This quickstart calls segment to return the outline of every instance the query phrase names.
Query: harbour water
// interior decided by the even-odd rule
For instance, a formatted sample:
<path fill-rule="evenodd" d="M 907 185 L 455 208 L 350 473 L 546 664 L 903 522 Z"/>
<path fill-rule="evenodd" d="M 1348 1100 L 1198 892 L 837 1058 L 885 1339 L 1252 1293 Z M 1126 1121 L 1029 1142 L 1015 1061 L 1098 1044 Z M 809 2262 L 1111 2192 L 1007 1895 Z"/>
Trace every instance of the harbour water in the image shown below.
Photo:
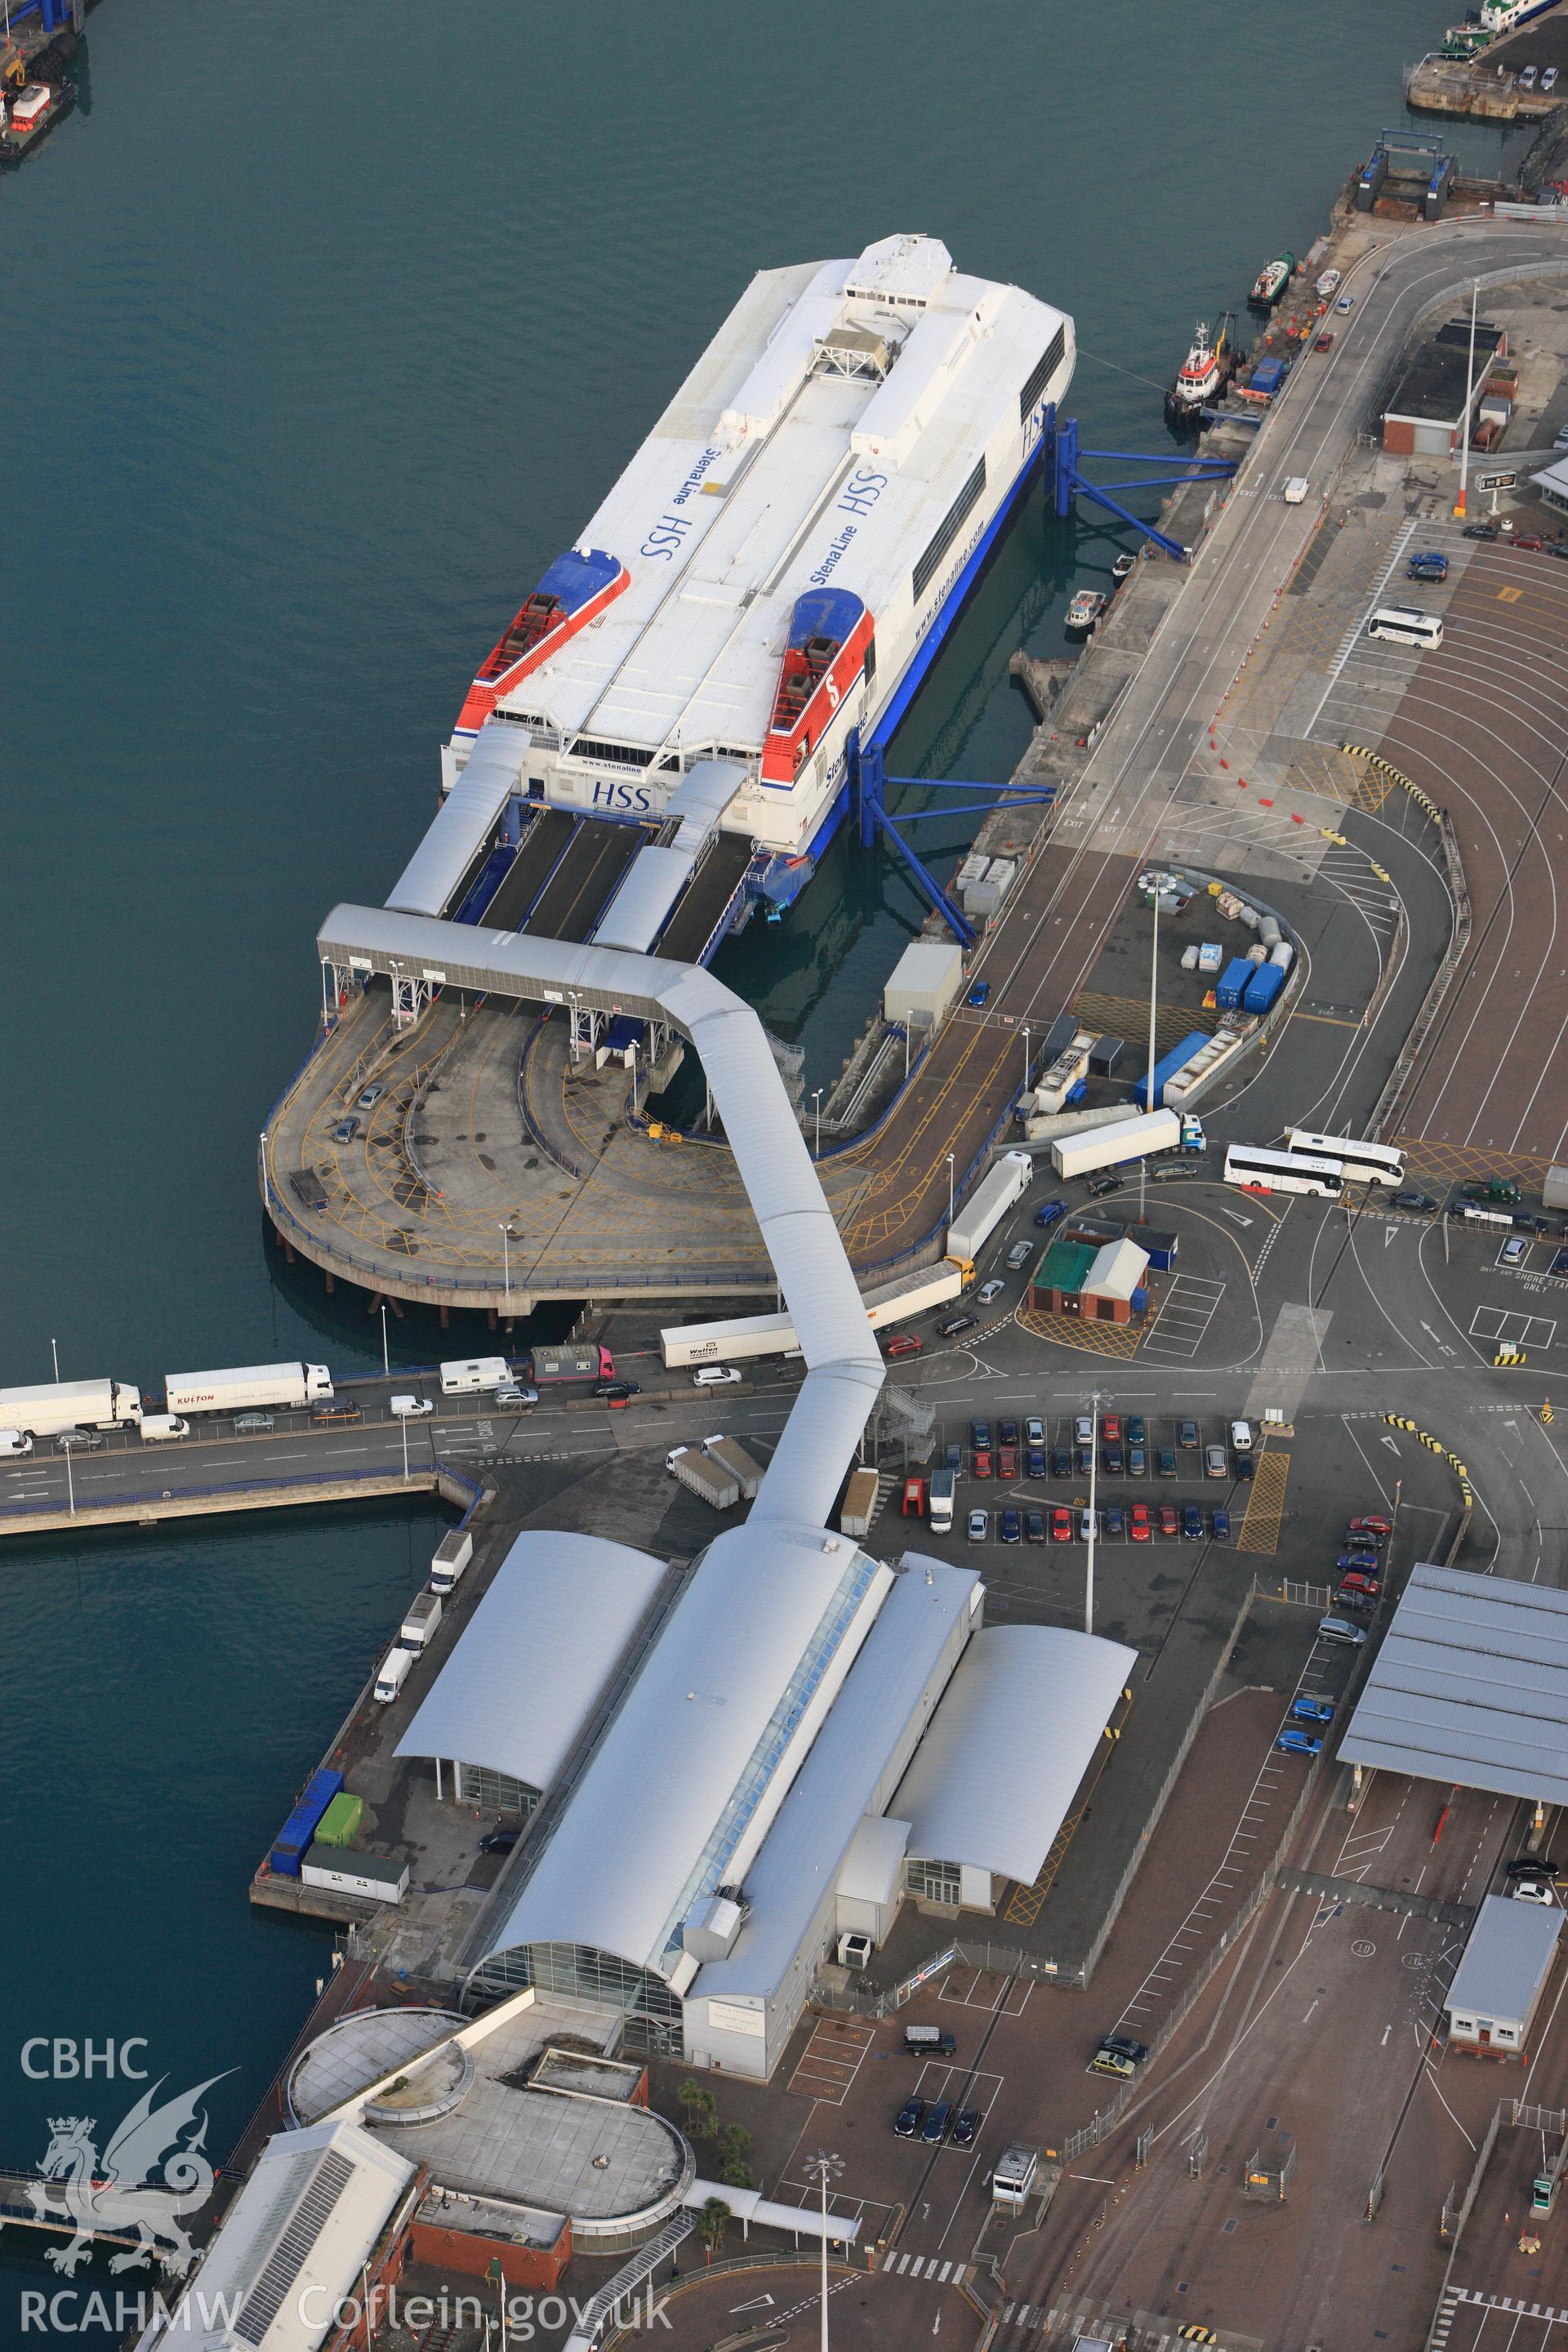
<path fill-rule="evenodd" d="M 1200 315 L 1238 301 L 1265 256 L 1311 242 L 1343 173 L 1399 110 L 1399 71 L 1442 31 L 1438 0 L 1321 0 L 1310 11 L 996 0 L 957 13 L 928 0 L 731 10 L 704 0 L 540 12 L 478 0 L 458 16 L 108 0 L 90 23 L 94 101 L 5 187 L 10 357 L 0 395 L 13 475 L 3 928 L 8 949 L 5 1381 L 48 1378 L 53 1335 L 65 1370 L 154 1381 L 166 1367 L 308 1354 L 346 1370 L 379 1360 L 379 1330 L 303 1268 L 284 1278 L 265 1243 L 251 1169 L 258 1128 L 310 1036 L 315 922 L 338 897 L 374 903 L 435 809 L 437 745 L 498 624 L 582 524 L 755 267 L 845 251 L 902 226 L 941 234 L 964 268 L 1024 283 L 1077 315 L 1082 353 L 1073 400 L 1089 446 L 1161 447 L 1160 395 Z M 256 2104 L 327 1962 L 320 1935 L 249 1915 L 244 1883 L 427 1559 L 434 1506 L 300 1516 L 154 1538 L 28 1546 L 0 1558 L 8 1685 L 3 1833 L 11 1864 L 5 2163 L 36 2162 L 52 2114 L 88 2109 L 111 2126 L 141 2085 L 33 2078 L 16 2055 L 27 2037 L 139 2038 L 172 2090 L 216 2074 L 209 2146 L 225 2152 Z M 1115 542 L 1092 521 L 1058 528 L 1035 497 L 895 747 L 902 772 L 1005 777 L 1030 723 L 1005 675 L 1012 648 L 1058 651 L 1067 594 L 1108 566 Z M 787 923 L 752 929 L 720 967 L 807 1056 L 809 1086 L 830 1078 L 919 909 L 901 877 L 842 842 Z M 0 2242 L 0 2336 L 23 2341 L 19 2292 L 57 2283 L 14 2231 Z M 393 1327 L 405 1360 L 429 1360 L 435 1329 Z M 1466 130 L 1459 153 L 1495 169 L 1500 139 Z"/>

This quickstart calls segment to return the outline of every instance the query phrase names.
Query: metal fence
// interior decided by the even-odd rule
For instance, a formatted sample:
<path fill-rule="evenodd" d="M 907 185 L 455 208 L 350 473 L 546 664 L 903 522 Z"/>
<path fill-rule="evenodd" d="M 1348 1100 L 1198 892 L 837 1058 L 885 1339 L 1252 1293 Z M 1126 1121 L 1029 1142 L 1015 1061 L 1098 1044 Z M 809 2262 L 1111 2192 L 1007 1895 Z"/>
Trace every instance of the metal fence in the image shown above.
<path fill-rule="evenodd" d="M 395 1466 L 381 1469 L 346 1469 L 237 1481 L 203 1483 L 175 1489 L 144 1490 L 95 1496 L 91 1502 L 77 1501 L 73 1514 L 70 1498 L 0 1503 L 0 1519 L 50 1514 L 68 1523 L 107 1509 L 154 1509 L 157 1506 L 184 1499 L 243 1495 L 288 1489 L 345 1485 L 396 1477 L 399 1488 L 426 1492 L 444 1476 L 451 1476 L 472 1489 L 473 1483 L 443 1464 L 411 1464 L 406 1475 Z"/>

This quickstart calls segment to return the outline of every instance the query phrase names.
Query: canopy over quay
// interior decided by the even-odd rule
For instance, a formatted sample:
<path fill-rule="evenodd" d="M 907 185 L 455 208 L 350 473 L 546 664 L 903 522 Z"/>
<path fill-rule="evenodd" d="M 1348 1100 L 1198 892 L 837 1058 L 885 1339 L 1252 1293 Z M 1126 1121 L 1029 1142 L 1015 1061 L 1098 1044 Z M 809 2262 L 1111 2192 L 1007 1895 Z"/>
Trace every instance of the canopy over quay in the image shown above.
<path fill-rule="evenodd" d="M 321 961 L 360 977 L 416 974 L 432 984 L 556 1005 L 574 998 L 592 1011 L 668 1022 L 696 1048 L 797 1335 L 808 1372 L 753 1507 L 752 1520 L 824 1526 L 883 1382 L 885 1368 L 839 1236 L 758 1016 L 705 970 L 629 952 L 463 925 L 389 910 L 339 905 L 327 919 L 317 939 Z"/>

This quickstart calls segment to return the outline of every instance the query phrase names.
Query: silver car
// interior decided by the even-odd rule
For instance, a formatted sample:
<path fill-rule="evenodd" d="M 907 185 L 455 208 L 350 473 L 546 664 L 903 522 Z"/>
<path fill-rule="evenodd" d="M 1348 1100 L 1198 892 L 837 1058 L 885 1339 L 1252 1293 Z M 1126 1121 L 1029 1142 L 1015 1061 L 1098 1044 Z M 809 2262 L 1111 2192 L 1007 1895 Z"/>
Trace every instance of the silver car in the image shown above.
<path fill-rule="evenodd" d="M 1211 1444 L 1205 1448 L 1205 1468 L 1206 1476 L 1222 1479 L 1226 1476 L 1228 1465 L 1225 1448 L 1217 1444 Z"/>
<path fill-rule="evenodd" d="M 989 1513 L 984 1509 L 973 1509 L 968 1516 L 968 1540 L 973 1541 L 984 1541 L 989 1534 Z"/>

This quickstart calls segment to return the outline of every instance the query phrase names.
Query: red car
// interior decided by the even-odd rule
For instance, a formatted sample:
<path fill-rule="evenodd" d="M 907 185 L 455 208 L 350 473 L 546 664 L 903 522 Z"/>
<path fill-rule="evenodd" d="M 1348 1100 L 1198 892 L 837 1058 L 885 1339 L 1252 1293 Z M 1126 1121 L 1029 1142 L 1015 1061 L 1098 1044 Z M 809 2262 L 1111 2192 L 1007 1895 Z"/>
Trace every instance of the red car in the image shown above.
<path fill-rule="evenodd" d="M 1119 1444 L 1122 1437 L 1122 1424 L 1120 1415 L 1107 1412 L 1101 1419 L 1101 1437 L 1106 1444 Z"/>
<path fill-rule="evenodd" d="M 895 1336 L 887 1343 L 885 1353 L 889 1359 L 900 1358 L 920 1352 L 923 1345 L 923 1340 L 920 1335 L 905 1333 Z"/>
<path fill-rule="evenodd" d="M 975 1448 L 973 1454 L 973 1475 L 978 1479 L 989 1479 L 993 1474 L 992 1455 L 988 1448 Z"/>
<path fill-rule="evenodd" d="M 1018 1475 L 1018 1459 L 1016 1447 L 1003 1445 L 998 1451 L 998 1475 L 1002 1480 L 1016 1479 Z"/>
<path fill-rule="evenodd" d="M 1148 1542 L 1151 1538 L 1151 1530 L 1149 1507 L 1142 1503 L 1136 1503 L 1131 1506 L 1129 1517 L 1129 1532 L 1130 1539 L 1136 1542 Z"/>
<path fill-rule="evenodd" d="M 1380 1594 L 1381 1585 L 1379 1579 L 1361 1571 L 1348 1571 L 1342 1580 L 1339 1589 L 1341 1594 L 1359 1593 L 1375 1599 Z"/>
<path fill-rule="evenodd" d="M 1179 1527 L 1178 1515 L 1175 1505 L 1163 1502 L 1158 1507 L 1158 1517 L 1160 1534 L 1164 1537 L 1173 1537 L 1177 1535 Z"/>
<path fill-rule="evenodd" d="M 1319 352 L 1323 352 L 1331 348 L 1335 338 L 1331 332 L 1324 332 L 1315 339 L 1314 349 Z"/>
<path fill-rule="evenodd" d="M 1071 1510 L 1066 1507 L 1059 1506 L 1053 1508 L 1051 1518 L 1051 1530 L 1052 1539 L 1058 1542 L 1070 1542 L 1073 1536 L 1073 1519 Z"/>
<path fill-rule="evenodd" d="M 1538 534 L 1515 532 L 1512 536 L 1511 543 L 1514 548 L 1527 551 L 1542 551 L 1545 543 Z"/>
<path fill-rule="evenodd" d="M 925 1516 L 926 1492 L 925 1480 L 918 1475 L 905 1479 L 902 1500 L 902 1515 L 921 1517 Z"/>
<path fill-rule="evenodd" d="M 1354 1517 L 1349 1523 L 1348 1535 L 1353 1538 L 1369 1538 L 1386 1540 L 1392 1534 L 1392 1522 L 1385 1517 L 1374 1514 Z"/>

